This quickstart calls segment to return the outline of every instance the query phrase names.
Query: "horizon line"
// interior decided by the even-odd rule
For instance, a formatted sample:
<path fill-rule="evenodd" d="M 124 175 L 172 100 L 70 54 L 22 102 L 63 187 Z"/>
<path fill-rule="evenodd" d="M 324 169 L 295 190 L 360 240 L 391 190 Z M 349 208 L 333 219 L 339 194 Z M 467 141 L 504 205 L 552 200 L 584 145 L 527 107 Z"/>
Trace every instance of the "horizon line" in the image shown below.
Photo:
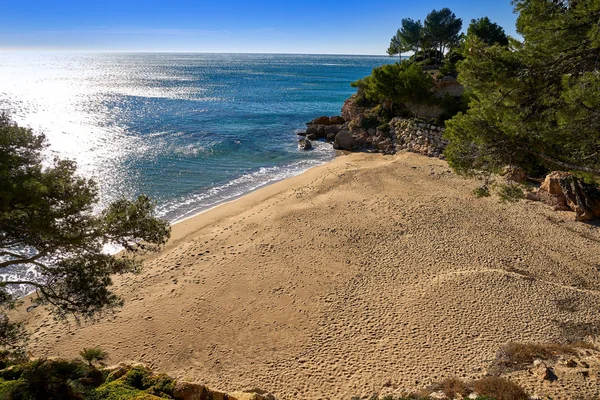
<path fill-rule="evenodd" d="M 318 52 L 314 53 L 298 52 L 248 52 L 226 51 L 216 51 L 180 50 L 106 50 L 84 49 L 59 49 L 37 48 L 0 48 L 0 52 L 11 52 L 15 53 L 19 52 L 23 53 L 28 52 L 55 53 L 127 53 L 150 54 L 211 54 L 215 55 L 220 54 L 243 55 L 318 55 L 341 56 L 372 56 L 393 58 L 398 56 L 390 56 L 387 54 L 377 54 L 373 53 L 369 54 L 343 53 L 328 53 Z"/>

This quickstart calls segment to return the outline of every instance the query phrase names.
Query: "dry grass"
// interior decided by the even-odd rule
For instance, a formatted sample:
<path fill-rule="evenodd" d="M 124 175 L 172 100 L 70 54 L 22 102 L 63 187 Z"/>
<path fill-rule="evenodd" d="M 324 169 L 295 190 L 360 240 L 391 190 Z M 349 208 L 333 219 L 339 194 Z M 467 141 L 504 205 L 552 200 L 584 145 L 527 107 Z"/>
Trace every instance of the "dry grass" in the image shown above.
<path fill-rule="evenodd" d="M 498 372 L 512 371 L 525 369 L 532 364 L 534 360 L 538 359 L 545 360 L 554 360 L 560 355 L 577 355 L 577 350 L 574 345 L 549 344 L 521 343 L 509 342 L 500 349 L 495 362 L 495 366 L 501 370 Z"/>
<path fill-rule="evenodd" d="M 497 377 L 486 377 L 474 382 L 474 391 L 481 396 L 487 396 L 497 400 L 527 400 L 530 398 L 526 392 L 518 385 L 508 380 Z"/>
<path fill-rule="evenodd" d="M 453 399 L 458 395 L 462 397 L 468 396 L 471 392 L 467 386 L 463 381 L 458 378 L 448 378 L 444 380 L 435 386 L 435 391 L 442 391 L 448 398 Z"/>

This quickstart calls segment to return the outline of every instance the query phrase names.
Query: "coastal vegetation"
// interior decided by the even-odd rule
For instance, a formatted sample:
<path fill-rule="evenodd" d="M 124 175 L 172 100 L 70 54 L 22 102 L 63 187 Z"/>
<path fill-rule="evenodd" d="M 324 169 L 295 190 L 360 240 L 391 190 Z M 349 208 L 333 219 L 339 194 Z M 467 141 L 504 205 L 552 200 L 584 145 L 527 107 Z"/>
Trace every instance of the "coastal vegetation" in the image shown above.
<path fill-rule="evenodd" d="M 468 111 L 460 113 L 446 123 L 446 135 L 450 142 L 445 154 L 451 166 L 459 171 L 486 170 L 496 172 L 506 165 L 516 165 L 536 176 L 555 169 L 575 171 L 583 176 L 600 173 L 600 88 L 598 61 L 600 57 L 600 31 L 596 25 L 600 15 L 600 1 L 562 2 L 551 2 L 543 0 L 522 0 L 514 3 L 518 13 L 517 28 L 524 41 L 510 39 L 509 46 L 491 45 L 476 35 L 468 35 L 463 45 L 465 59 L 458 64 L 459 79 L 471 96 Z"/>
<path fill-rule="evenodd" d="M 132 201 L 123 198 L 112 203 L 102 210 L 95 210 L 98 200 L 98 190 L 95 181 L 77 175 L 76 163 L 55 157 L 49 161 L 45 157 L 48 144 L 44 135 L 34 133 L 30 128 L 20 127 L 5 115 L 0 115 L 0 268 L 2 272 L 14 267 L 33 266 L 38 274 L 29 278 L 12 278 L 8 274 L 0 284 L 0 344 L 5 350 L 22 351 L 27 334 L 22 325 L 9 319 L 9 311 L 20 303 L 13 289 L 20 287 L 33 289 L 36 293 L 30 298 L 33 306 L 49 306 L 55 317 L 62 319 L 73 317 L 77 320 L 93 319 L 122 305 L 122 300 L 110 290 L 113 275 L 139 271 L 141 264 L 138 255 L 159 249 L 170 236 L 170 227 L 166 221 L 156 218 L 154 205 L 148 197 L 143 195 Z M 117 245 L 126 251 L 121 254 L 108 254 L 104 249 L 106 245 Z M 96 354 L 94 359 L 101 360 L 101 354 Z"/>

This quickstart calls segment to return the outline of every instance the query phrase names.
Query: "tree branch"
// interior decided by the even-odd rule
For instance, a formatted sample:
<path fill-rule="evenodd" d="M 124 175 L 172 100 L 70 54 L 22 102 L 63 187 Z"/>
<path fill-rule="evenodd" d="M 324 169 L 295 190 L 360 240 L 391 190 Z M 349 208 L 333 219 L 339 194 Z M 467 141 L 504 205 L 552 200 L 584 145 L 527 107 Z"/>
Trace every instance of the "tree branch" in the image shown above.
<path fill-rule="evenodd" d="M 583 166 L 576 165 L 554 159 L 544 154 L 538 153 L 526 148 L 519 148 L 521 150 L 536 156 L 552 164 L 573 170 L 587 172 L 595 174 L 600 174 L 600 169 L 595 169 Z"/>

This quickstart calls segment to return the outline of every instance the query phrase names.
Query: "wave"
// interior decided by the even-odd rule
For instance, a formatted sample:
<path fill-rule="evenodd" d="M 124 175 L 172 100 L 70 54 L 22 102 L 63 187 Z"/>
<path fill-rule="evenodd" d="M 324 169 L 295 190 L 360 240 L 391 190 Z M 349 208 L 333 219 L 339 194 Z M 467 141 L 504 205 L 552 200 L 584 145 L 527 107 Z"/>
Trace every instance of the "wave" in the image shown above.
<path fill-rule="evenodd" d="M 223 184 L 215 186 L 164 204 L 158 209 L 158 213 L 161 217 L 166 218 L 173 223 L 179 222 L 216 206 L 240 197 L 253 191 L 268 185 L 302 173 L 311 168 L 325 163 L 333 157 L 332 146 L 319 142 L 313 151 L 318 154 L 316 158 L 298 161 L 280 166 L 262 167 L 255 171 L 240 176 Z"/>

